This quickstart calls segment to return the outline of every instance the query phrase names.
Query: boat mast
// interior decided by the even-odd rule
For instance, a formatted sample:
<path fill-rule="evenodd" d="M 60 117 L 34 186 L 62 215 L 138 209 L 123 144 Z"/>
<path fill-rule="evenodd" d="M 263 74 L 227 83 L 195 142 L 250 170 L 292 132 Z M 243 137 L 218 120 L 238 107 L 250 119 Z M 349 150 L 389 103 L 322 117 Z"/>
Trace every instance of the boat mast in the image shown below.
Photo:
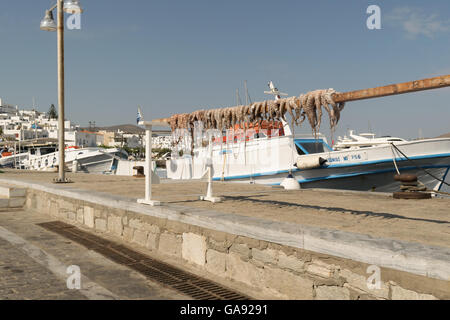
<path fill-rule="evenodd" d="M 236 89 L 236 105 L 242 105 L 242 103 L 239 93 L 239 89 Z"/>
<path fill-rule="evenodd" d="M 247 84 L 247 80 L 244 80 L 244 89 L 246 96 L 246 105 L 249 105 L 249 98 Z"/>

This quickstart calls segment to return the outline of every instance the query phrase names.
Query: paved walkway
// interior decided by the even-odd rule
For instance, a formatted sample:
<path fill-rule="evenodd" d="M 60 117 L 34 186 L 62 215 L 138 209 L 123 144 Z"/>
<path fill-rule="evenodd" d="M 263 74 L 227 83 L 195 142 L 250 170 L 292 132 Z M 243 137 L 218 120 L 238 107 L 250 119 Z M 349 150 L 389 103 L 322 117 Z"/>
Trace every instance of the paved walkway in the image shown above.
<path fill-rule="evenodd" d="M 224 202 L 215 204 L 197 199 L 206 193 L 206 182 L 175 182 L 167 179 L 163 184 L 153 185 L 153 198 L 167 204 L 193 208 L 199 208 L 224 213 L 259 218 L 272 221 L 284 222 L 368 235 L 379 238 L 392 239 L 448 248 L 450 244 L 450 198 L 425 200 L 397 200 L 390 197 L 367 193 L 302 190 L 298 191 L 289 191 L 258 185 L 214 182 L 214 194 L 224 198 Z M 144 196 L 144 180 L 129 177 L 67 173 L 67 175 L 74 183 L 57 186 L 61 188 L 91 190 L 126 197 L 133 201 Z M 0 179 L 27 181 L 42 184 L 51 184 L 52 179 L 56 177 L 56 173 L 18 171 L 14 170 L 5 170 Z"/>
<path fill-rule="evenodd" d="M 56 234 L 48 231 L 35 224 L 51 221 L 48 217 L 31 213 L 23 210 L 8 209 L 7 211 L 0 211 L 0 300 L 6 300 L 41 299 L 46 300 L 61 299 L 65 300 L 98 299 L 135 299 L 158 300 L 185 299 L 189 298 L 150 281 L 143 276 L 123 266 L 117 264 L 90 250 Z M 79 266 L 81 273 L 81 289 L 70 290 L 67 286 L 67 279 L 72 275 L 66 272 L 69 266 Z"/>

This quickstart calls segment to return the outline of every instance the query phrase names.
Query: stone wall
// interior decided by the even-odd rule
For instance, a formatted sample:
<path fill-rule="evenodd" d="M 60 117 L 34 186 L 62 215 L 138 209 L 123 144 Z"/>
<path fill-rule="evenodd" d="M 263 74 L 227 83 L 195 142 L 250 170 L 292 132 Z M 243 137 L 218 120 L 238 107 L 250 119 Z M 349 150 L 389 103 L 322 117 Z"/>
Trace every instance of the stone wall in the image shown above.
<path fill-rule="evenodd" d="M 142 249 L 154 251 L 180 260 L 193 266 L 201 272 L 206 272 L 225 279 L 229 279 L 243 283 L 274 298 L 289 299 L 450 299 L 450 292 L 448 282 L 381 267 L 382 284 L 379 289 L 368 289 L 367 279 L 370 275 L 367 271 L 368 264 L 320 254 L 256 239 L 213 230 L 117 208 L 103 206 L 85 201 L 64 197 L 51 193 L 28 189 L 26 207 L 39 213 L 48 214 L 54 218 L 101 233 L 107 233 L 132 246 L 138 246 Z"/>

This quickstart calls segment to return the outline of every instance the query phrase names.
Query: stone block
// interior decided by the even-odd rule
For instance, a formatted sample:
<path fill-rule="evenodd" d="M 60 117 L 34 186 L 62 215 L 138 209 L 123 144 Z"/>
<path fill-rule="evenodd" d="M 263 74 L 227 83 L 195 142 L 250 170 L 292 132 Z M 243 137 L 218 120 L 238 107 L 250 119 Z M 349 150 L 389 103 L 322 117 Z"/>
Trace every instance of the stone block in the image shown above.
<path fill-rule="evenodd" d="M 299 259 L 294 255 L 292 255 L 288 256 L 282 252 L 279 252 L 278 259 L 278 265 L 279 267 L 285 269 L 289 269 L 298 272 L 304 272 L 305 262 Z"/>
<path fill-rule="evenodd" d="M 113 216 L 111 214 L 108 218 L 108 231 L 109 231 L 115 235 L 120 236 L 121 236 L 123 231 L 122 218 L 117 216 Z"/>
<path fill-rule="evenodd" d="M 423 294 L 408 290 L 401 287 L 399 286 L 393 285 L 391 286 L 392 294 L 391 299 L 394 300 L 437 300 L 437 298 L 432 295 L 428 294 Z"/>
<path fill-rule="evenodd" d="M 207 271 L 219 276 L 224 276 L 226 271 L 226 266 L 227 254 L 225 253 L 210 249 L 208 249 L 206 253 L 206 264 L 205 266 Z"/>
<path fill-rule="evenodd" d="M 245 259 L 249 259 L 251 255 L 251 250 L 246 244 L 234 243 L 229 249 L 229 251 L 234 253 L 238 254 Z"/>
<path fill-rule="evenodd" d="M 236 253 L 229 253 L 226 258 L 226 276 L 234 280 L 239 281 L 254 287 L 259 287 L 263 279 L 263 269 L 258 267 L 251 263 L 247 261 L 242 260 L 240 255 Z"/>
<path fill-rule="evenodd" d="M 165 227 L 166 229 L 172 233 L 177 234 L 181 234 L 184 232 L 188 231 L 189 227 L 189 226 L 183 223 L 177 221 L 167 220 Z"/>
<path fill-rule="evenodd" d="M 9 204 L 9 199 L 6 198 L 2 199 L 4 198 L 0 198 L 0 208 L 8 208 Z"/>
<path fill-rule="evenodd" d="M 333 265 L 329 265 L 318 260 L 314 260 L 313 262 L 306 267 L 307 272 L 324 278 L 328 278 L 333 276 L 334 271 L 334 267 Z"/>
<path fill-rule="evenodd" d="M 67 218 L 67 210 L 63 209 L 60 208 L 58 212 L 58 217 L 62 220 L 68 219 Z"/>
<path fill-rule="evenodd" d="M 40 212 L 42 212 L 44 211 L 43 204 L 44 200 L 39 197 L 39 195 L 33 195 L 33 199 L 34 201 L 32 203 L 33 209 L 35 209 Z"/>
<path fill-rule="evenodd" d="M 79 208 L 78 210 L 77 208 L 77 222 L 81 224 L 85 223 L 84 222 L 84 212 L 83 208 Z"/>
<path fill-rule="evenodd" d="M 140 230 L 142 229 L 142 222 L 138 219 L 130 219 L 129 223 L 129 227 Z"/>
<path fill-rule="evenodd" d="M 232 241 L 223 236 L 219 239 L 214 238 L 210 237 L 207 238 L 207 247 L 220 252 L 227 253 L 232 244 L 233 244 Z"/>
<path fill-rule="evenodd" d="M 340 276 L 344 277 L 347 283 L 351 288 L 355 288 L 380 298 L 389 299 L 389 286 L 385 282 L 381 282 L 380 289 L 369 289 L 367 283 L 368 277 L 370 276 L 368 273 L 367 277 L 354 273 L 346 269 L 342 269 L 340 272 Z"/>
<path fill-rule="evenodd" d="M 94 209 L 94 217 L 97 218 L 106 217 L 105 213 L 104 215 L 104 209 L 102 208 L 98 208 L 98 207 Z"/>
<path fill-rule="evenodd" d="M 159 241 L 160 235 L 158 234 L 153 233 L 149 233 L 148 236 L 147 240 L 146 247 L 151 250 L 158 250 L 159 245 Z"/>
<path fill-rule="evenodd" d="M 160 233 L 160 229 L 159 226 L 150 224 L 148 223 L 142 223 L 141 228 L 142 230 L 147 231 L 150 233 L 156 234 Z"/>
<path fill-rule="evenodd" d="M 76 221 L 77 217 L 77 214 L 74 212 L 68 212 L 67 214 L 67 218 L 72 221 Z"/>
<path fill-rule="evenodd" d="M 270 291 L 274 291 L 282 295 L 287 299 L 304 300 L 309 300 L 313 299 L 313 282 L 309 279 L 285 270 L 280 269 L 276 267 L 268 266 L 264 266 L 264 275 L 263 282 L 266 288 Z"/>
<path fill-rule="evenodd" d="M 70 202 L 63 199 L 60 199 L 57 201 L 59 209 L 62 210 L 69 211 L 74 210 L 74 205 Z"/>
<path fill-rule="evenodd" d="M 316 292 L 315 299 L 318 300 L 350 300 L 350 292 L 347 288 L 343 287 L 333 286 L 319 286 L 315 288 L 315 294 Z"/>
<path fill-rule="evenodd" d="M 159 244 L 159 248 L 158 248 L 161 253 L 177 257 L 181 257 L 182 247 L 182 236 L 165 232 L 161 234 L 160 235 Z"/>
<path fill-rule="evenodd" d="M 15 188 L 7 186 L 0 186 L 0 196 L 7 198 L 20 197 L 25 197 L 26 195 L 26 189 L 22 188 Z"/>
<path fill-rule="evenodd" d="M 98 218 L 96 219 L 95 220 L 95 229 L 102 232 L 106 232 L 107 230 L 107 223 L 106 219 L 102 219 Z"/>
<path fill-rule="evenodd" d="M 94 209 L 90 207 L 85 207 L 84 210 L 84 223 L 87 227 L 92 228 L 94 228 Z"/>
<path fill-rule="evenodd" d="M 26 198 L 18 197 L 20 198 L 10 198 L 9 201 L 9 207 L 13 208 L 17 208 L 22 207 L 25 205 Z"/>
<path fill-rule="evenodd" d="M 202 236 L 192 233 L 183 233 L 182 238 L 183 239 L 182 246 L 182 258 L 192 263 L 202 266 L 204 266 L 206 261 L 206 252 L 207 248 L 206 241 L 206 237 Z"/>
<path fill-rule="evenodd" d="M 253 259 L 266 263 L 276 264 L 278 259 L 278 251 L 270 249 L 261 250 L 254 248 L 251 249 L 252 257 Z"/>
<path fill-rule="evenodd" d="M 132 241 L 133 235 L 135 229 L 128 227 L 124 227 L 122 236 L 125 241 L 130 242 Z"/>
<path fill-rule="evenodd" d="M 59 210 L 58 205 L 56 202 L 52 201 L 50 203 L 49 209 L 50 207 L 49 211 L 50 215 L 54 217 L 58 217 Z"/>
<path fill-rule="evenodd" d="M 255 239 L 242 236 L 238 236 L 235 241 L 237 243 L 244 244 L 251 248 L 259 248 L 260 244 L 260 240 Z"/>
<path fill-rule="evenodd" d="M 136 243 L 141 246 L 145 247 L 147 243 L 148 232 L 146 231 L 139 230 L 135 230 L 133 235 L 132 242 Z"/>

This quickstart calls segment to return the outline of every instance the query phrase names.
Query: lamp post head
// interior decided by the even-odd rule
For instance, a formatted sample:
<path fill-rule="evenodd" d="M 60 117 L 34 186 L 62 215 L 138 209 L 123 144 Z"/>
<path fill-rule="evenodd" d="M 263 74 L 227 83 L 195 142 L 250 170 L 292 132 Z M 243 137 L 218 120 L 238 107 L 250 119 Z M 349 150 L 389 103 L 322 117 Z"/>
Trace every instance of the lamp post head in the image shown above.
<path fill-rule="evenodd" d="M 52 11 L 46 11 L 45 17 L 41 20 L 40 25 L 40 29 L 46 31 L 55 31 L 57 30 L 57 26 L 54 20 Z"/>
<path fill-rule="evenodd" d="M 65 0 L 64 2 L 64 6 L 63 8 L 66 13 L 75 14 L 80 14 L 84 11 L 83 10 L 81 7 L 79 0 Z"/>

